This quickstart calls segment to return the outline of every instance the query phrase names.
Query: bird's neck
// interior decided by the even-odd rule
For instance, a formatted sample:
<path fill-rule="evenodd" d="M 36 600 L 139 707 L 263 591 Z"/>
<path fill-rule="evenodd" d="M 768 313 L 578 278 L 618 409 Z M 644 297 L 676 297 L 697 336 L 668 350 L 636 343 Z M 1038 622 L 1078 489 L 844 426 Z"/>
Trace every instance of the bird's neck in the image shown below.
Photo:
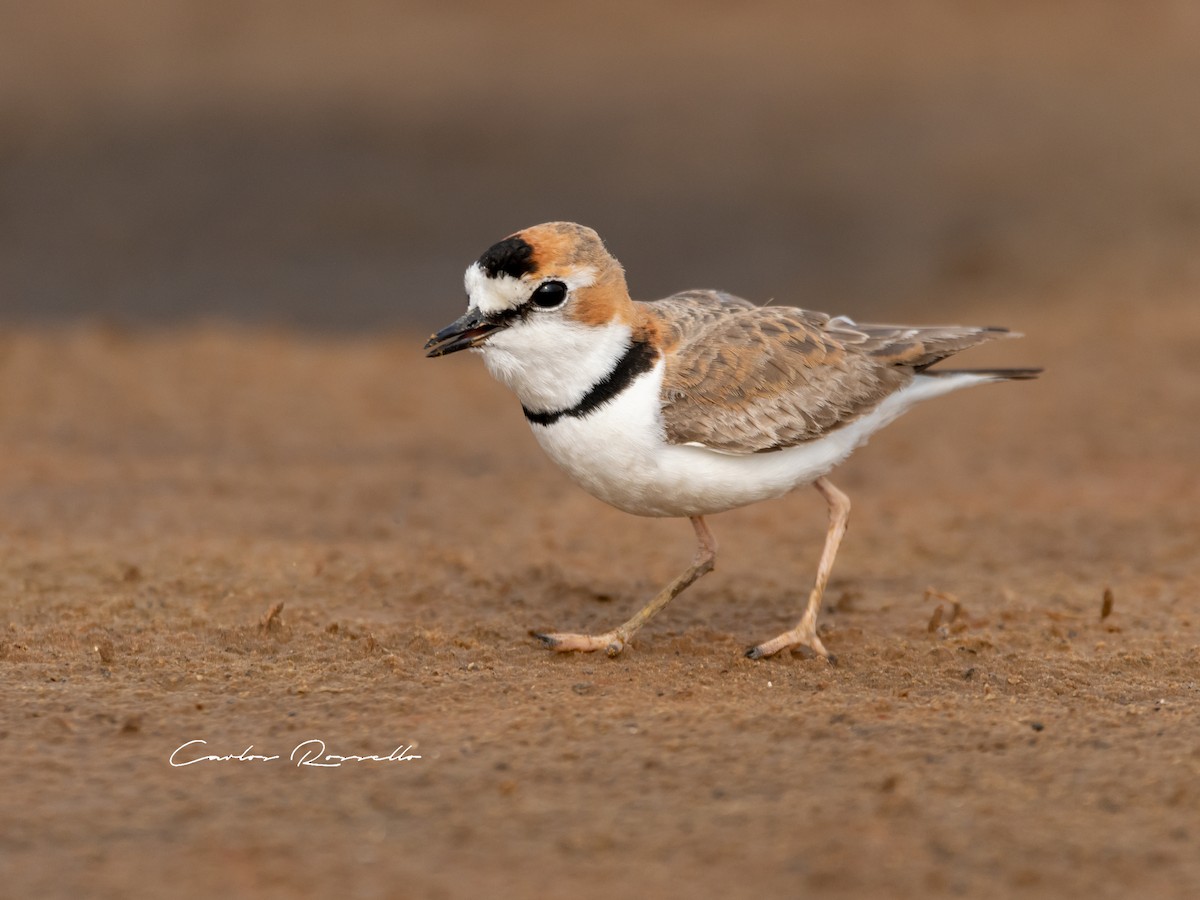
<path fill-rule="evenodd" d="M 526 410 L 537 413 L 558 411 L 575 407 L 599 384 L 609 377 L 635 342 L 632 325 L 619 321 L 610 321 L 596 326 L 563 319 L 543 323 L 528 322 L 521 329 L 509 329 L 494 335 L 482 349 L 486 365 L 490 373 L 514 392 Z"/>

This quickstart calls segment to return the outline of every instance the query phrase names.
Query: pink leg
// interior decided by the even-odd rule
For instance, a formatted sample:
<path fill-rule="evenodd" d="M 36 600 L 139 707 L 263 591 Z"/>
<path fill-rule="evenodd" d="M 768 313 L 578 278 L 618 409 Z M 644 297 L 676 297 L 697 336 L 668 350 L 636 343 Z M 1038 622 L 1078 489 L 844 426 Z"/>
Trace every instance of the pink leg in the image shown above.
<path fill-rule="evenodd" d="M 803 616 L 796 627 L 750 649 L 746 654 L 747 658 L 758 659 L 774 655 L 784 650 L 805 645 L 831 662 L 837 661 L 825 648 L 816 633 L 816 619 L 839 546 L 846 529 L 850 507 L 849 498 L 822 476 L 815 481 L 814 485 L 828 503 L 830 516 L 829 525 L 814 587 L 810 594 Z"/>
<path fill-rule="evenodd" d="M 626 644 L 641 627 L 691 584 L 714 568 L 717 549 L 717 544 L 702 517 L 693 515 L 690 520 L 695 530 L 699 545 L 692 565 L 657 594 L 652 601 L 622 625 L 613 630 L 597 635 L 566 633 L 549 633 L 529 632 L 548 648 L 561 652 L 577 651 L 590 652 L 603 649 L 610 657 L 614 657 L 621 652 Z"/>

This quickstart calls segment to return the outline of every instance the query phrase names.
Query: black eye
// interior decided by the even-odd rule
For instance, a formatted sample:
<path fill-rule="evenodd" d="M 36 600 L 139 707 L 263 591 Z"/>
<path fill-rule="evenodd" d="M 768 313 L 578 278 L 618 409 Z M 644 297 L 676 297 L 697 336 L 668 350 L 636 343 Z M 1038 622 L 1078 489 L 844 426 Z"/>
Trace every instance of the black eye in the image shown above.
<path fill-rule="evenodd" d="M 531 299 L 536 306 L 546 309 L 554 308 L 562 304 L 567 296 L 567 286 L 559 281 L 549 281 L 540 285 L 534 292 Z"/>

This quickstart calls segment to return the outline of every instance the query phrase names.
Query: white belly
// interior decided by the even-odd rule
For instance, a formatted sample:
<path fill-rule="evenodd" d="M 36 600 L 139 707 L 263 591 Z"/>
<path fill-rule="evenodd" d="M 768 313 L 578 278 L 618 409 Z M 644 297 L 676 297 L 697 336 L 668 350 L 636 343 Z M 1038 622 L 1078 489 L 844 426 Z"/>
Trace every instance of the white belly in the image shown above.
<path fill-rule="evenodd" d="M 988 379 L 968 375 L 938 378 L 918 376 L 909 385 L 884 400 L 874 411 L 820 439 L 779 451 L 740 455 L 719 452 L 700 446 L 666 444 L 659 409 L 663 368 L 661 362 L 608 403 L 584 418 L 564 417 L 550 426 L 531 425 L 534 435 L 545 451 L 577 484 L 597 498 L 624 511 L 637 515 L 674 517 L 713 514 L 782 495 L 829 472 L 878 429 L 889 423 L 915 402 Z"/>

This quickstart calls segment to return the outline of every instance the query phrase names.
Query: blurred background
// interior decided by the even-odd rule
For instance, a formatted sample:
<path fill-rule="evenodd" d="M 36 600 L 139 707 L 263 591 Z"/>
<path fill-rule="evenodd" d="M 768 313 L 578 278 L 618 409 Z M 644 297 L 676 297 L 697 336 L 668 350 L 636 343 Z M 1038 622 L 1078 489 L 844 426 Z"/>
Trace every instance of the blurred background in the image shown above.
<path fill-rule="evenodd" d="M 645 299 L 688 287 L 722 287 L 750 297 L 856 314 L 917 318 L 953 297 L 955 309 L 990 296 L 1052 296 L 1055 287 L 1126 256 L 1151 281 L 1194 263 L 1200 230 L 1200 3 L 917 3 L 673 2 L 613 4 L 247 0 L 0 0 L 0 321 L 87 319 L 126 324 L 221 320 L 349 330 L 440 325 L 462 305 L 461 269 L 494 240 L 539 220 L 574 219 L 596 227 L 628 269 L 634 295 Z"/>

